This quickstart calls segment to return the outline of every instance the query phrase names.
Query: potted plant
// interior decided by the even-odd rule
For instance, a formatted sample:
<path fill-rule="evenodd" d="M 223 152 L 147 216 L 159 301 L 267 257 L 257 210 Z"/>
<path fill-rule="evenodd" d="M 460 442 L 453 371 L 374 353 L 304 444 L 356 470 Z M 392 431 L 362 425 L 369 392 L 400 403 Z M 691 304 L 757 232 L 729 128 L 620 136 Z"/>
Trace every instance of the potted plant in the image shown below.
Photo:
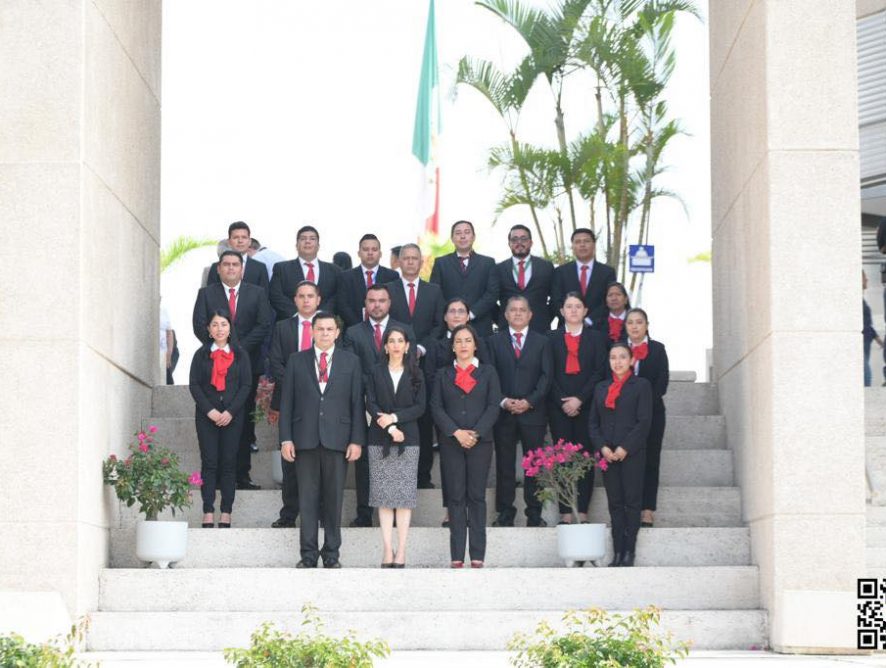
<path fill-rule="evenodd" d="M 538 485 L 536 495 L 542 502 L 550 501 L 571 507 L 572 523 L 557 525 L 558 553 L 569 567 L 579 562 L 601 560 L 606 554 L 606 524 L 580 523 L 578 505 L 578 483 L 594 466 L 606 471 L 607 465 L 604 459 L 592 456 L 581 446 L 561 440 L 554 444 L 528 451 L 521 462 L 526 476 L 535 478 Z"/>
<path fill-rule="evenodd" d="M 179 469 L 178 455 L 167 448 L 160 448 L 155 441 L 157 427 L 152 425 L 145 431 L 136 433 L 137 444 L 130 444 L 130 456 L 122 460 L 112 453 L 103 464 L 104 483 L 113 487 L 118 499 L 130 507 L 137 503 L 145 519 L 138 522 L 136 529 L 136 554 L 141 561 L 154 562 L 161 568 L 167 568 L 170 563 L 180 560 L 186 555 L 188 521 L 159 521 L 159 514 L 168 508 L 175 517 L 175 511 L 183 511 L 190 503 L 191 497 L 190 486 L 201 487 L 202 481 L 199 471 L 189 475 Z"/>

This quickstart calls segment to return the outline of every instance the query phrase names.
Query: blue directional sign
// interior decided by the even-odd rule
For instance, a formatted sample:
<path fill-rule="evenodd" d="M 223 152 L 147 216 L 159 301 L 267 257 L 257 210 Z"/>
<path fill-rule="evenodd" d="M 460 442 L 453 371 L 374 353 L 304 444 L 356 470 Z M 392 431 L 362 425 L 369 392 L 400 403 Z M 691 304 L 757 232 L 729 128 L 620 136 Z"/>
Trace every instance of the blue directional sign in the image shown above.
<path fill-rule="evenodd" d="M 629 271 L 636 273 L 650 273 L 654 272 L 654 245 L 629 245 Z"/>

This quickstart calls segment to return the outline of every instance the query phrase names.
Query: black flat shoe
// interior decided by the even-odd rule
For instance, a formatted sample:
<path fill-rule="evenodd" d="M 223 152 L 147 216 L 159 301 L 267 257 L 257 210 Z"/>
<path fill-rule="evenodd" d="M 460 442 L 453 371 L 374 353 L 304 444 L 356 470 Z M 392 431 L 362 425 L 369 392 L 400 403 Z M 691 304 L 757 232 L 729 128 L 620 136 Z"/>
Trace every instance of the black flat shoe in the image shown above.
<path fill-rule="evenodd" d="M 449 528 L 450 526 L 450 520 L 446 519 L 441 522 L 441 527 L 445 528 Z"/>
<path fill-rule="evenodd" d="M 540 517 L 532 517 L 527 519 L 527 527 L 548 527 L 547 521 Z"/>
<path fill-rule="evenodd" d="M 392 562 L 387 562 L 389 563 L 383 562 L 382 562 L 380 567 L 383 568 L 394 568 L 394 563 Z"/>
<path fill-rule="evenodd" d="M 352 528 L 372 528 L 372 520 L 358 517 L 351 521 L 349 525 Z"/>
<path fill-rule="evenodd" d="M 609 563 L 608 567 L 619 567 L 622 565 L 623 553 L 616 553 L 613 558 L 612 562 Z"/>
<path fill-rule="evenodd" d="M 394 562 L 396 563 L 392 563 L 391 568 L 400 569 L 401 569 L 405 568 L 405 562 L 403 563 L 398 563 Z"/>
<path fill-rule="evenodd" d="M 201 524 L 202 528 L 214 528 L 214 523 L 212 522 L 205 522 Z"/>
<path fill-rule="evenodd" d="M 622 558 L 620 566 L 623 567 L 633 567 L 635 559 L 635 554 L 632 550 L 628 552 L 625 552 Z"/>
<path fill-rule="evenodd" d="M 652 522 L 641 522 L 641 527 L 646 528 L 651 528 L 654 526 Z"/>
<path fill-rule="evenodd" d="M 217 526 L 219 527 L 217 528 L 231 528 L 231 523 L 227 522 L 218 522 Z"/>

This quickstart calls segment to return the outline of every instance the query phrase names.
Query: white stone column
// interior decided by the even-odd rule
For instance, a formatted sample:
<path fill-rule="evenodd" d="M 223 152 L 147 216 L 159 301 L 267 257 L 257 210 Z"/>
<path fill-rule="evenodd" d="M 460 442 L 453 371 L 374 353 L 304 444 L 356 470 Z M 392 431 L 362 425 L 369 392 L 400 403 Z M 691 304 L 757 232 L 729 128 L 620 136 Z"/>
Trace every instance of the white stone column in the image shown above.
<path fill-rule="evenodd" d="M 151 386 L 157 381 L 160 169 L 160 69 L 161 1 L 69 0 L 37 3 L 30 0 L 4 0 L 0 5 L 0 213 L 3 233 L 0 243 L 0 347 L 3 351 L 0 378 L 0 590 L 58 592 L 73 616 L 97 607 L 99 569 L 107 563 L 110 493 L 102 487 L 101 462 L 111 451 L 121 451 L 150 407 Z"/>
<path fill-rule="evenodd" d="M 864 569 L 864 465 L 859 208 L 857 150 L 855 4 L 841 0 L 717 0 L 710 3 L 712 198 L 715 372 L 742 491 L 744 517 L 751 529 L 753 559 L 760 569 L 761 602 L 770 611 L 770 643 L 778 651 L 855 648 L 855 586 Z"/>

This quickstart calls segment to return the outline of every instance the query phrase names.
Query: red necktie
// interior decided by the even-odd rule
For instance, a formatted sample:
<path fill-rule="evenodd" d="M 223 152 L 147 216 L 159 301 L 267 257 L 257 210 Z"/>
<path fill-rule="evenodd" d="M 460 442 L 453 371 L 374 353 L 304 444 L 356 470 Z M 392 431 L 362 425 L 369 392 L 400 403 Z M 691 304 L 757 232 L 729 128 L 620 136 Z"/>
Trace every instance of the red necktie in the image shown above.
<path fill-rule="evenodd" d="M 588 266 L 584 264 L 581 268 L 580 282 L 581 292 L 582 296 L 585 297 L 587 292 L 588 284 Z"/>
<path fill-rule="evenodd" d="M 304 263 L 308 268 L 308 272 L 305 280 L 316 283 L 316 280 L 314 271 L 314 267 L 313 263 Z"/>
<path fill-rule="evenodd" d="M 311 347 L 312 343 L 312 323 L 308 320 L 302 321 L 302 331 L 300 347 L 299 349 L 303 351 Z"/>
<path fill-rule="evenodd" d="M 461 265 L 461 272 L 462 274 L 466 274 L 467 270 L 467 257 L 459 257 L 459 258 Z"/>
<path fill-rule="evenodd" d="M 376 348 L 380 353 L 382 346 L 382 332 L 380 324 L 375 324 L 375 328 L 374 339 Z"/>
<path fill-rule="evenodd" d="M 236 317 L 236 294 L 234 288 L 229 288 L 229 308 L 232 324 Z"/>
<path fill-rule="evenodd" d="M 408 304 L 410 316 L 414 315 L 416 301 L 416 297 L 414 283 L 408 283 L 409 291 L 409 300 Z"/>
<path fill-rule="evenodd" d="M 372 287 L 373 283 L 373 276 L 372 271 L 366 271 L 366 282 L 367 288 L 368 288 Z"/>
<path fill-rule="evenodd" d="M 319 372 L 319 382 L 324 383 L 328 382 L 328 372 L 327 353 L 322 351 L 320 358 L 318 366 Z"/>
<path fill-rule="evenodd" d="M 525 260 L 520 260 L 518 264 L 519 265 L 518 272 L 518 278 L 517 283 L 518 287 L 521 291 L 525 289 Z"/>
<path fill-rule="evenodd" d="M 514 332 L 515 341 L 515 345 L 514 349 L 516 358 L 520 358 L 522 350 L 522 340 L 523 334 L 518 332 Z"/>

